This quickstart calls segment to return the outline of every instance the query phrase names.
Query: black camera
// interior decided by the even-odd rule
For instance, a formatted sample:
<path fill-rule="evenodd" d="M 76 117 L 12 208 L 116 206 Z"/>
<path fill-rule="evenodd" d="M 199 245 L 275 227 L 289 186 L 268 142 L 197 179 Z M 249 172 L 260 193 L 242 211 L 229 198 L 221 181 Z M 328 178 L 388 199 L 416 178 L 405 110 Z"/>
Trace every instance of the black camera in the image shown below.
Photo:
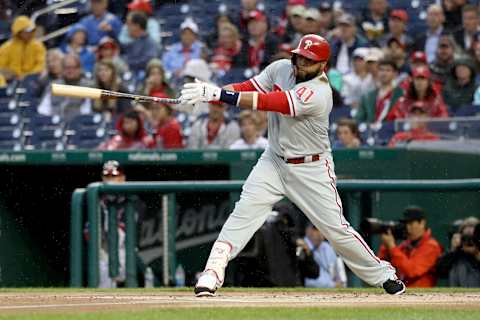
<path fill-rule="evenodd" d="M 465 234 L 466 235 L 462 235 L 461 239 L 461 243 L 462 245 L 471 246 L 476 246 L 477 242 L 474 236 L 475 235 L 471 235 Z"/>
<path fill-rule="evenodd" d="M 367 218 L 362 221 L 360 228 L 365 235 L 378 234 L 382 234 L 387 233 L 390 229 L 393 235 L 396 239 L 406 239 L 406 228 L 404 223 L 400 221 L 386 220 L 386 221 L 375 218 Z"/>

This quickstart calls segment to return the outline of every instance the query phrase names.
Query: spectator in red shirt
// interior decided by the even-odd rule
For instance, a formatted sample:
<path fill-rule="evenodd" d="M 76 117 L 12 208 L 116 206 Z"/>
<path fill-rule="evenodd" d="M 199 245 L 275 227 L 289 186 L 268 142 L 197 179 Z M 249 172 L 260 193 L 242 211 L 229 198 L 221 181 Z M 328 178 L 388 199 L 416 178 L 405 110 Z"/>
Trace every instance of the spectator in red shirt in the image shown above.
<path fill-rule="evenodd" d="M 116 124 L 116 128 L 118 133 L 109 140 L 106 141 L 99 145 L 97 149 L 102 150 L 129 150 L 146 149 L 151 148 L 154 143 L 153 139 L 149 137 L 145 129 L 142 116 L 137 111 L 130 111 L 122 115 Z"/>
<path fill-rule="evenodd" d="M 435 141 L 440 139 L 439 136 L 429 131 L 426 124 L 425 118 L 428 118 L 428 115 L 422 105 L 422 103 L 417 102 L 412 108 L 410 117 L 411 121 L 411 128 L 409 131 L 396 133 L 391 139 L 388 145 L 390 147 L 394 147 L 402 143 L 407 143 L 414 140 L 419 141 Z"/>
<path fill-rule="evenodd" d="M 434 90 L 431 79 L 430 81 L 431 73 L 427 67 L 422 66 L 415 69 L 412 72 L 413 81 L 411 81 L 410 85 L 404 96 L 399 99 L 387 116 L 387 120 L 391 121 L 408 117 L 410 114 L 412 109 L 416 102 L 421 102 L 424 109 L 427 113 L 429 117 L 448 117 L 448 111 L 441 95 Z"/>
<path fill-rule="evenodd" d="M 170 97 L 173 97 L 173 91 L 169 85 L 166 79 L 165 72 L 162 62 L 158 59 L 154 58 L 147 63 L 145 79 L 143 84 L 138 90 L 138 94 L 150 96 L 157 94 L 165 94 Z"/>
<path fill-rule="evenodd" d="M 240 52 L 242 45 L 237 27 L 230 23 L 224 23 L 219 31 L 218 38 L 218 44 L 216 48 L 214 48 L 212 57 L 210 59 L 210 64 L 212 68 L 217 71 L 227 71 L 232 67 L 232 63 L 235 58 Z"/>
<path fill-rule="evenodd" d="M 428 68 L 427 56 L 425 52 L 423 51 L 414 51 L 410 56 L 409 65 L 410 63 L 410 69 L 413 70 L 417 68 L 418 67 L 426 67 Z M 408 88 L 412 80 L 412 76 L 410 75 L 402 81 L 399 85 L 403 90 L 408 90 Z M 435 82 L 432 83 L 434 89 L 436 92 L 441 93 L 442 87 L 442 83 L 433 81 Z"/>
<path fill-rule="evenodd" d="M 174 111 L 171 105 L 158 103 L 150 103 L 150 110 L 152 126 L 155 128 L 155 140 L 157 148 L 166 149 L 179 149 L 184 148 L 182 130 L 181 126 L 174 116 Z M 167 94 L 157 93 L 153 96 L 161 98 L 168 98 Z"/>
<path fill-rule="evenodd" d="M 407 239 L 396 246 L 396 241 L 390 229 L 387 233 L 382 234 L 382 244 L 378 256 L 380 259 L 389 261 L 396 269 L 401 278 L 408 287 L 432 287 L 436 285 L 435 266 L 438 258 L 442 252 L 442 248 L 438 242 L 431 236 L 431 230 L 427 228 L 426 214 L 422 208 L 413 206 L 406 208 L 403 214 L 406 227 Z"/>
<path fill-rule="evenodd" d="M 305 6 L 305 0 L 289 0 L 286 5 L 284 12 L 277 26 L 275 27 L 274 32 L 280 39 L 281 37 L 282 42 L 291 44 L 292 46 L 296 46 L 301 37 L 303 33 L 303 28 L 304 20 L 303 15 L 306 9 Z"/>

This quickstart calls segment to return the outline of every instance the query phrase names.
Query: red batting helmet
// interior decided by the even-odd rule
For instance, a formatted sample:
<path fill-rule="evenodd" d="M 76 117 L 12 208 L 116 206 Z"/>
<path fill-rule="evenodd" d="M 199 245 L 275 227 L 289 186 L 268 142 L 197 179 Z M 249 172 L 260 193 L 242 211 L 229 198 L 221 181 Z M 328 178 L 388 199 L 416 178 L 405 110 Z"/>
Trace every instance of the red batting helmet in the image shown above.
<path fill-rule="evenodd" d="M 298 54 L 306 58 L 316 61 L 328 61 L 330 54 L 330 46 L 328 42 L 323 37 L 313 34 L 308 34 L 303 36 L 300 41 L 296 49 L 292 50 L 291 53 Z"/>

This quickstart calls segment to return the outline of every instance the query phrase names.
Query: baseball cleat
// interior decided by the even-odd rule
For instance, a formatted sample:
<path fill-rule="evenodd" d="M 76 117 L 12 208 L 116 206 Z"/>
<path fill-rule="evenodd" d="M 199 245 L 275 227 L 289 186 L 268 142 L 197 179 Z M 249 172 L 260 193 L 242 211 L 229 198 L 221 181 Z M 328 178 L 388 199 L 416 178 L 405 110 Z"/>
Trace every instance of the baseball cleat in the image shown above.
<path fill-rule="evenodd" d="M 209 272 L 204 272 L 199 278 L 195 287 L 194 292 L 197 297 L 213 297 L 216 295 L 216 291 L 218 287 L 217 284 L 217 278 L 213 273 Z"/>
<path fill-rule="evenodd" d="M 392 295 L 399 295 L 403 294 L 406 290 L 406 286 L 405 285 L 401 280 L 397 279 L 389 279 L 383 283 L 383 287 L 386 292 Z"/>
<path fill-rule="evenodd" d="M 213 291 L 205 287 L 195 287 L 194 291 L 196 297 L 215 297 L 216 295 L 216 293 L 213 289 Z"/>

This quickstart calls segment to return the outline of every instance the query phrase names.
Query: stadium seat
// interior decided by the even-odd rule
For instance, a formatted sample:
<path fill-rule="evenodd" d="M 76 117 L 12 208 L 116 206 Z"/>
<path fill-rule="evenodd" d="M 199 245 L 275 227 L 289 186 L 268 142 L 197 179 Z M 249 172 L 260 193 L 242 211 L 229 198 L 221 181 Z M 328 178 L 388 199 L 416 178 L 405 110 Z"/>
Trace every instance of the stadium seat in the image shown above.
<path fill-rule="evenodd" d="M 79 149 L 86 148 L 86 146 L 90 146 L 95 147 L 104 140 L 107 135 L 107 131 L 105 121 L 105 119 L 102 114 L 85 115 L 80 115 L 72 119 L 67 125 L 67 129 L 65 133 L 67 137 L 67 149 Z"/>
<path fill-rule="evenodd" d="M 75 144 L 70 144 L 70 142 L 67 146 L 68 149 L 75 149 L 79 150 L 84 149 L 94 149 L 98 147 L 104 140 L 105 139 L 84 139 L 86 140 L 81 140 L 79 141 Z"/>
<path fill-rule="evenodd" d="M 239 68 L 232 68 L 222 76 L 219 80 L 219 82 L 223 85 L 231 83 L 241 82 L 246 81 L 249 77 L 247 74 L 249 69 Z"/>
<path fill-rule="evenodd" d="M 0 87 L 0 98 L 4 98 L 8 97 L 7 90 L 7 88 L 6 87 L 2 87 L 1 89 Z"/>
<path fill-rule="evenodd" d="M 22 100 L 18 101 L 17 105 L 17 109 L 18 109 L 23 118 L 27 118 L 29 119 L 34 117 L 38 115 L 37 110 L 38 105 L 40 101 L 39 100 L 41 99 L 31 98 L 33 99 Z"/>
<path fill-rule="evenodd" d="M 9 113 L 15 110 L 16 109 L 16 105 L 15 100 L 7 98 L 0 98 L 0 114 L 5 113 Z"/>
<path fill-rule="evenodd" d="M 28 125 L 28 129 L 33 130 L 37 128 L 44 128 L 59 127 L 63 125 L 60 116 L 56 115 L 52 116 L 39 115 L 35 115 L 31 120 Z"/>
<path fill-rule="evenodd" d="M 23 147 L 21 142 L 22 141 L 9 139 L 10 140 L 4 141 L 0 140 L 0 150 L 5 151 L 21 151 Z"/>
<path fill-rule="evenodd" d="M 394 122 L 384 122 L 377 126 L 371 126 L 372 134 L 372 136 L 375 140 L 375 145 L 387 145 L 390 140 L 394 134 L 395 132 Z"/>
<path fill-rule="evenodd" d="M 474 116 L 478 113 L 480 113 L 480 106 L 472 105 L 465 105 L 456 110 L 453 114 L 456 117 L 465 117 Z"/>
<path fill-rule="evenodd" d="M 330 123 L 335 123 L 342 118 L 351 118 L 351 108 L 348 106 L 340 106 L 342 107 L 338 107 L 332 108 L 332 110 L 330 114 Z"/>
<path fill-rule="evenodd" d="M 75 117 L 68 123 L 67 124 L 67 128 L 73 130 L 77 129 L 81 129 L 84 127 L 98 127 L 103 126 L 104 122 L 104 118 L 102 114 L 98 113 L 94 113 L 96 114 L 86 115 L 79 115 Z"/>
<path fill-rule="evenodd" d="M 21 121 L 21 117 L 16 113 L 4 113 L 0 114 L 0 126 L 15 126 L 19 125 Z"/>
<path fill-rule="evenodd" d="M 13 150 L 17 151 L 22 149 L 22 131 L 20 126 L 0 126 L 0 150 Z"/>
<path fill-rule="evenodd" d="M 31 148 L 35 149 L 58 150 L 63 150 L 64 131 L 61 127 L 51 128 L 44 128 L 38 127 L 31 131 L 30 137 L 27 145 Z"/>

